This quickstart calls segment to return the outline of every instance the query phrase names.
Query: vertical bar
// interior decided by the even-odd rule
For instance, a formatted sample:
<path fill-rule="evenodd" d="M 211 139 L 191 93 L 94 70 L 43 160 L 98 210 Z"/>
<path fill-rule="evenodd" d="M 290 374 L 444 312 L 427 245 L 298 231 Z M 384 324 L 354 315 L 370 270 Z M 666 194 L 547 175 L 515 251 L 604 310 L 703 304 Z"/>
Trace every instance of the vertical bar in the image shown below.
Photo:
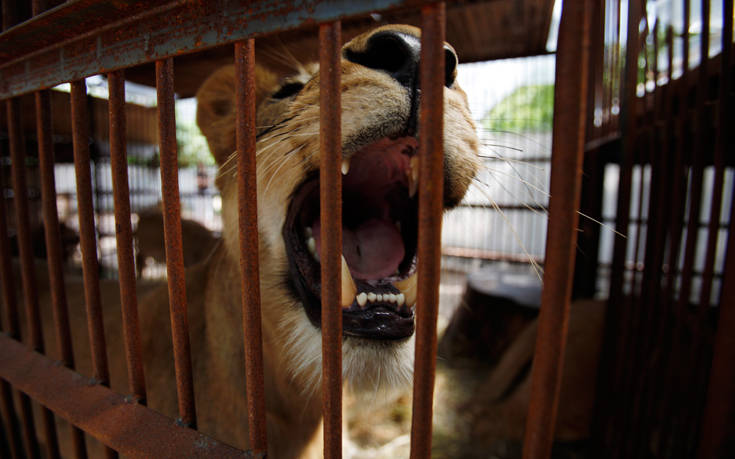
<path fill-rule="evenodd" d="M 29 344 L 34 350 L 43 353 L 44 347 L 32 247 L 30 233 L 30 219 L 28 207 L 28 195 L 26 177 L 25 159 L 26 159 L 20 112 L 20 102 L 18 98 L 7 100 L 7 117 L 13 182 L 14 198 L 16 214 L 16 231 L 20 255 L 22 284 L 29 334 Z M 42 415 L 48 453 L 52 457 L 59 457 L 58 442 L 53 414 L 47 408 L 42 408 Z M 32 416 L 28 415 L 28 422 L 32 425 Z M 29 433 L 29 444 L 34 442 Z M 36 448 L 30 446 L 30 451 Z"/>
<path fill-rule="evenodd" d="M 719 304 L 719 313 L 705 407 L 698 454 L 699 459 L 714 457 L 726 457 L 728 436 L 732 439 L 735 414 L 735 393 L 732 389 L 735 384 L 735 310 L 735 199 L 730 210 L 726 259 L 723 274 L 721 294 Z M 723 18 L 721 63 L 719 105 L 719 122 L 716 147 L 716 156 L 724 155 L 726 145 L 731 145 L 732 133 L 727 127 L 732 126 L 733 111 L 731 103 L 732 78 L 733 72 L 731 59 L 733 46 L 733 0 L 723 0 Z M 706 307 L 700 303 L 700 308 Z"/>
<path fill-rule="evenodd" d="M 728 32 L 723 28 L 723 46 L 721 55 L 722 63 L 720 76 L 718 114 L 719 125 L 716 129 L 714 152 L 714 178 L 712 186 L 710 216 L 707 235 L 706 253 L 700 294 L 699 315 L 700 324 L 703 324 L 710 305 L 712 283 L 714 275 L 716 250 L 720 224 L 724 173 L 724 153 L 723 133 L 727 126 L 723 124 L 727 106 L 727 94 L 728 83 L 725 77 L 730 56 L 725 55 L 728 49 L 724 39 Z M 709 40 L 710 2 L 707 0 L 702 2 L 702 48 L 700 52 L 709 53 Z M 704 130 L 707 126 L 705 113 L 701 113 L 700 129 Z M 703 54 L 701 64 L 707 72 L 708 54 Z M 709 135 L 703 132 L 701 137 L 702 141 Z M 709 97 L 705 93 L 702 98 Z M 705 99 L 702 104 L 708 104 Z"/>
<path fill-rule="evenodd" d="M 49 275 L 50 290 L 57 335 L 57 344 L 62 362 L 70 368 L 74 368 L 74 362 L 66 296 L 62 266 L 62 258 L 60 244 L 59 225 L 57 211 L 53 168 L 54 162 L 54 155 L 51 134 L 51 110 L 50 95 L 48 91 L 40 91 L 35 94 L 36 112 L 36 122 L 40 171 L 41 175 L 43 217 L 44 223 Z"/>
<path fill-rule="evenodd" d="M 236 149 L 238 153 L 238 190 L 241 282 L 246 382 L 250 447 L 256 454 L 267 452 L 267 443 L 265 416 L 265 404 L 259 278 L 259 259 L 257 203 L 256 156 L 256 108 L 254 39 L 248 39 L 235 44 L 236 134 Z"/>
<path fill-rule="evenodd" d="M 166 257 L 171 325 L 180 420 L 183 424 L 196 429 L 196 418 L 187 311 L 185 277 L 182 243 L 175 118 L 173 75 L 173 59 L 156 60 L 156 76 L 162 193 L 164 208 L 163 216 L 166 248 Z"/>
<path fill-rule="evenodd" d="M 84 80 L 71 82 L 71 105 L 73 150 L 77 192 L 80 239 L 87 320 L 87 324 L 94 377 L 98 383 L 109 387 L 109 376 L 99 280 L 99 276 L 90 165 L 89 136 L 89 121 L 87 106 L 86 84 Z M 106 457 L 116 457 L 116 453 L 109 448 L 105 448 Z"/>
<path fill-rule="evenodd" d="M 133 243 L 130 213 L 130 195 L 128 182 L 126 140 L 125 94 L 123 71 L 108 73 L 109 103 L 109 123 L 112 183 L 114 202 L 118 267 L 120 290 L 123 333 L 127 364 L 129 389 L 139 403 L 146 404 L 146 395 L 145 378 L 142 359 L 142 351 L 136 290 L 135 268 L 133 252 Z"/>
<path fill-rule="evenodd" d="M 622 291 L 624 282 L 625 262 L 629 238 L 619 237 L 615 239 L 610 281 L 610 294 L 608 300 L 605 323 L 604 344 L 600 359 L 601 364 L 598 377 L 597 401 L 598 399 L 597 417 L 599 421 L 598 431 L 599 445 L 602 449 L 597 453 L 614 455 L 619 443 L 612 441 L 617 425 L 618 411 L 622 396 L 615 389 L 620 383 L 625 352 L 624 346 L 628 323 L 627 317 L 629 312 Z M 620 129 L 622 134 L 623 154 L 621 165 L 617 199 L 615 228 L 616 234 L 627 234 L 630 220 L 631 183 L 635 144 L 635 127 L 633 107 L 636 99 L 636 87 L 638 47 L 626 45 L 626 52 L 621 95 Z M 641 16 L 641 7 L 640 0 L 630 0 L 628 6 L 627 29 L 626 44 L 638 43 L 638 23 Z M 607 452 L 610 447 L 613 451 Z"/>
<path fill-rule="evenodd" d="M 0 380 L 0 410 L 7 426 L 7 437 L 8 437 L 10 453 L 13 459 L 21 459 L 23 455 L 22 443 L 19 423 L 15 413 L 15 407 L 13 406 L 11 385 L 4 380 Z"/>
<path fill-rule="evenodd" d="M 2 281 L 2 295 L 5 311 L 4 330 L 11 337 L 17 340 L 21 340 L 21 332 L 16 293 L 16 286 L 7 226 L 8 222 L 5 193 L 5 185 L 2 181 L 2 174 L 0 174 L 0 277 Z"/>
<path fill-rule="evenodd" d="M 320 177 L 321 274 L 322 379 L 322 387 L 324 426 L 324 457 L 334 459 L 342 457 L 342 358 L 341 351 L 342 339 L 341 272 L 342 233 L 341 228 L 342 215 L 341 182 L 341 104 L 340 77 L 341 23 L 340 21 L 319 25 L 320 57 Z"/>
<path fill-rule="evenodd" d="M 437 324 L 441 257 L 441 234 L 443 203 L 443 146 L 444 132 L 443 123 L 445 59 L 444 52 L 446 11 L 444 2 L 422 6 L 421 57 L 419 71 L 421 94 L 419 125 L 419 153 L 420 163 L 418 255 L 418 285 L 423 286 L 418 291 L 416 314 L 416 340 L 413 391 L 413 405 L 410 458 L 414 459 L 430 457 L 432 438 L 431 434 L 437 343 L 436 328 Z"/>
<path fill-rule="evenodd" d="M 25 393 L 18 391 L 18 401 L 21 407 L 21 421 L 23 425 L 23 434 L 26 453 L 30 459 L 41 458 L 40 448 L 38 440 L 36 436 L 36 429 L 34 423 L 34 417 L 30 397 Z"/>
<path fill-rule="evenodd" d="M 0 277 L 2 281 L 2 294 L 5 311 L 4 331 L 12 338 L 20 341 L 21 333 L 17 304 L 15 279 L 14 279 L 7 227 L 7 219 L 6 202 L 4 194 L 5 186 L 0 179 Z M 15 442 L 19 455 L 14 457 L 23 457 L 21 442 L 18 438 L 21 428 L 15 416 L 15 408 L 12 401 L 12 394 L 9 384 L 1 380 L 3 411 L 8 424 L 14 431 L 11 441 Z M 38 457 L 37 453 L 33 456 L 37 448 L 37 442 L 34 429 L 23 429 L 23 436 L 29 456 Z M 24 394 L 18 393 L 20 399 L 21 421 L 28 426 L 27 419 L 31 419 L 30 425 L 33 426 L 33 414 L 30 408 L 30 402 Z"/>
<path fill-rule="evenodd" d="M 28 343 L 34 350 L 44 353 L 44 345 L 42 333 L 31 240 L 30 235 L 30 221 L 27 197 L 28 196 L 25 171 L 25 148 L 21 124 L 19 99 L 15 98 L 7 101 L 7 115 L 10 151 L 12 166 L 12 176 L 14 199 L 16 215 L 16 229 L 21 265 L 21 274 L 27 324 L 29 332 Z"/>
<path fill-rule="evenodd" d="M 109 378 L 103 322 L 100 291 L 94 217 L 90 165 L 89 140 L 89 125 L 87 109 L 86 86 L 84 80 L 71 82 L 71 107 L 74 160 L 77 190 L 80 234 L 80 245 L 82 253 L 83 273 L 85 292 L 85 302 L 87 314 L 87 321 L 94 376 L 101 384 L 109 386 Z"/>
<path fill-rule="evenodd" d="M 63 272 L 63 265 L 56 200 L 54 173 L 54 156 L 52 134 L 50 93 L 46 91 L 40 91 L 35 94 L 36 122 L 42 193 L 42 205 L 50 289 L 57 343 L 61 359 L 65 366 L 73 369 L 75 365 L 74 360 L 66 294 Z M 79 429 L 72 426 L 72 441 L 76 457 L 86 457 L 86 446 L 83 432 Z"/>
<path fill-rule="evenodd" d="M 577 233 L 578 209 L 580 200 L 584 137 L 589 43 L 588 26 L 590 9 L 586 0 L 564 1 L 560 25 L 556 72 L 551 177 L 550 185 L 549 220 L 545 261 L 544 284 L 532 373 L 531 390 L 523 451 L 523 458 L 549 458 L 553 440 L 567 329 Z"/>

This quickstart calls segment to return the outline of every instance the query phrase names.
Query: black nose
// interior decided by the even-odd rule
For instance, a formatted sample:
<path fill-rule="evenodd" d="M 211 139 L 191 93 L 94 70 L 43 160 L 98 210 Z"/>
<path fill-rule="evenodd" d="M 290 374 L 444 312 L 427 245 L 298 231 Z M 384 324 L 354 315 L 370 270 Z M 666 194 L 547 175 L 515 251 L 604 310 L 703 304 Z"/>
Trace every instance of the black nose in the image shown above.
<path fill-rule="evenodd" d="M 420 54 L 420 38 L 403 33 L 392 31 L 382 31 L 374 34 L 368 39 L 365 49 L 360 51 L 345 48 L 344 55 L 347 60 L 370 68 L 385 71 L 405 87 L 411 87 L 417 83 Z M 445 85 L 449 88 L 454 82 L 456 73 L 457 57 L 450 47 L 445 45 Z"/>

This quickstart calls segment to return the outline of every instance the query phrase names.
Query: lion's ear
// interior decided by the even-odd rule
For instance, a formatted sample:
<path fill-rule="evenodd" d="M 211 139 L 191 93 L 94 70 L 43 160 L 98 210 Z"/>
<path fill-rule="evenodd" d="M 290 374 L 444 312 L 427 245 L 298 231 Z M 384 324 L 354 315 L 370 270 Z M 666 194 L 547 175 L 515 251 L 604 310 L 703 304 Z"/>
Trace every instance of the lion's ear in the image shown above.
<path fill-rule="evenodd" d="M 209 76 L 197 93 L 197 124 L 207 140 L 211 152 L 215 158 L 216 162 L 221 165 L 235 150 L 235 69 L 233 64 L 219 69 Z M 278 80 L 277 76 L 262 67 L 256 66 L 255 71 L 256 95 L 256 106 L 276 88 Z"/>
<path fill-rule="evenodd" d="M 234 66 L 230 65 L 218 70 L 208 77 L 197 93 L 197 123 L 201 131 L 206 138 L 211 152 L 215 158 L 216 162 L 221 165 L 235 150 L 235 112 L 234 101 L 235 97 Z"/>

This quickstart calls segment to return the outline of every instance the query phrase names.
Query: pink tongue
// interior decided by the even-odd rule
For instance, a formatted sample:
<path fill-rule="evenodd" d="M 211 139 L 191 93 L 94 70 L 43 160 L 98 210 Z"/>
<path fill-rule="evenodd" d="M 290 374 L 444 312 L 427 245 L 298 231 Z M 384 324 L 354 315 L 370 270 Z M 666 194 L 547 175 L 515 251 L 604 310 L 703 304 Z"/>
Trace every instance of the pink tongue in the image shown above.
<path fill-rule="evenodd" d="M 343 227 L 343 254 L 353 277 L 366 280 L 385 278 L 394 274 L 405 254 L 405 250 L 400 232 L 392 222 L 380 219 L 369 219 L 356 228 L 352 230 Z M 312 227 L 318 251 L 320 246 L 320 226 L 317 221 Z"/>

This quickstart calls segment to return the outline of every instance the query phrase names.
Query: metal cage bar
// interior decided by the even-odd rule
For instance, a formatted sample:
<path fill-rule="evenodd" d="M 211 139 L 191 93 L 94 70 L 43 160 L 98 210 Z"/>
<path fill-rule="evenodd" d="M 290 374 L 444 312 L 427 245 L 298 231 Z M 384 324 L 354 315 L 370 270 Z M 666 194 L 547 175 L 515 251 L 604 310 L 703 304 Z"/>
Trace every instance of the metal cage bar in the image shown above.
<path fill-rule="evenodd" d="M 250 447 L 256 453 L 265 453 L 267 449 L 261 318 L 259 274 L 259 255 L 257 203 L 256 156 L 256 103 L 254 38 L 235 44 L 236 133 L 236 149 L 238 156 L 238 188 L 241 284 L 246 381 L 246 390 Z"/>
<path fill-rule="evenodd" d="M 89 142 L 89 122 L 87 106 L 86 84 L 84 80 L 71 82 L 71 104 L 72 130 L 79 219 L 80 243 L 82 258 L 85 303 L 93 371 L 96 382 L 108 388 L 110 382 L 99 279 L 99 271 L 91 178 Z M 117 457 L 116 453 L 107 446 L 105 450 L 106 457 Z"/>
<path fill-rule="evenodd" d="M 418 197 L 419 201 L 418 222 L 418 285 L 422 286 L 418 291 L 416 315 L 416 338 L 411 437 L 411 459 L 430 457 L 432 438 L 431 434 L 437 345 L 437 327 L 441 254 L 441 235 L 443 204 L 444 152 L 443 106 L 445 65 L 444 44 L 446 15 L 444 2 L 422 7 L 421 58 L 419 72 L 421 95 L 419 125 L 419 184 Z"/>
<path fill-rule="evenodd" d="M 342 179 L 340 169 L 342 160 L 341 141 L 341 80 L 340 76 L 341 22 L 335 22 L 319 25 L 320 61 L 320 164 L 321 286 L 322 374 L 322 387 L 324 426 L 324 458 L 336 459 L 342 457 L 342 337 L 341 276 L 344 269 L 341 256 L 342 250 Z"/>
<path fill-rule="evenodd" d="M 549 211 L 544 280 L 533 364 L 529 408 L 524 439 L 523 458 L 549 458 L 553 441 L 565 349 L 577 235 L 578 210 L 580 201 L 582 164 L 586 113 L 587 79 L 589 55 L 589 39 L 588 30 L 591 10 L 586 0 L 564 1 L 560 25 L 554 101 L 554 115 Z"/>
<path fill-rule="evenodd" d="M 732 363 L 735 359 L 735 289 L 735 223 L 735 208 L 731 208 L 726 257 L 723 275 L 723 279 L 717 328 L 714 340 L 713 360 L 710 372 L 698 453 L 700 459 L 721 456 L 725 457 L 727 445 L 728 418 L 735 409 L 735 397 L 731 388 L 735 382 L 735 367 Z M 727 126 L 732 126 L 733 112 L 732 107 L 727 105 L 727 98 L 731 96 L 733 86 L 731 60 L 733 45 L 733 0 L 724 0 L 723 7 L 722 53 L 718 136 L 716 146 L 716 154 L 723 154 L 726 145 L 730 145 L 733 137 Z"/>
<path fill-rule="evenodd" d="M 31 351 L 20 343 L 5 336 L 0 336 L 0 373 L 3 379 L 28 394 L 43 405 L 51 408 L 61 416 L 128 457 L 160 457 L 164 452 L 167 456 L 199 458 L 264 457 L 238 450 L 193 430 L 180 427 L 169 418 L 145 407 L 99 384 L 93 384 L 73 371 Z M 51 380 L 54 384 L 37 384 L 38 380 Z"/>
<path fill-rule="evenodd" d="M 0 380 L 0 412 L 3 418 L 3 423 L 6 430 L 6 437 L 8 442 L 9 452 L 13 459 L 19 459 L 23 457 L 23 446 L 21 436 L 21 429 L 20 424 L 16 416 L 15 409 L 13 405 L 12 392 L 11 386 L 6 380 Z"/>
<path fill-rule="evenodd" d="M 161 180 L 163 192 L 163 213 L 168 281 L 171 327 L 174 355 L 179 414 L 183 424 L 196 429 L 196 417 L 189 334 L 184 264 L 183 257 L 180 204 L 178 175 L 178 166 L 174 103 L 173 70 L 173 59 L 156 60 L 156 83 L 158 99 L 158 120 L 161 167 Z"/>
<path fill-rule="evenodd" d="M 89 124 L 87 106 L 86 85 L 84 81 L 76 81 L 71 83 L 71 103 L 72 129 L 74 149 L 74 164 L 75 168 L 79 215 L 80 241 L 82 257 L 86 308 L 94 377 L 103 385 L 109 385 L 109 375 L 102 313 L 95 229 L 90 163 L 89 138 Z"/>
<path fill-rule="evenodd" d="M 109 96 L 109 116 L 110 150 L 116 233 L 118 268 L 124 344 L 127 363 L 129 388 L 134 397 L 142 404 L 146 404 L 146 392 L 139 321 L 131 222 L 130 198 L 127 167 L 125 102 L 124 74 L 122 70 L 108 74 Z"/>
<path fill-rule="evenodd" d="M 17 237 L 20 254 L 21 268 L 21 281 L 25 305 L 27 326 L 29 331 L 28 344 L 36 351 L 43 353 L 44 347 L 34 262 L 31 243 L 30 220 L 27 198 L 28 194 L 26 178 L 26 155 L 21 122 L 20 101 L 16 98 L 7 101 L 7 112 L 10 153 L 12 165 L 12 179 L 15 202 Z M 47 449 L 52 458 L 59 455 L 58 439 L 53 414 L 46 408 L 42 406 L 42 417 Z M 29 444 L 33 443 L 29 436 Z M 31 418 L 24 416 L 27 420 Z M 33 450 L 33 446 L 28 449 Z"/>
<path fill-rule="evenodd" d="M 39 91 L 35 95 L 36 122 L 38 145 L 39 164 L 41 177 L 42 200 L 45 240 L 47 249 L 48 272 L 54 323 L 56 331 L 57 347 L 61 359 L 65 366 L 72 369 L 75 367 L 67 301 L 64 280 L 58 215 L 57 211 L 55 181 L 53 168 L 54 158 L 52 135 L 50 95 L 48 91 Z M 86 457 L 86 447 L 83 431 L 73 426 L 72 431 L 72 439 L 73 447 L 76 457 Z"/>

